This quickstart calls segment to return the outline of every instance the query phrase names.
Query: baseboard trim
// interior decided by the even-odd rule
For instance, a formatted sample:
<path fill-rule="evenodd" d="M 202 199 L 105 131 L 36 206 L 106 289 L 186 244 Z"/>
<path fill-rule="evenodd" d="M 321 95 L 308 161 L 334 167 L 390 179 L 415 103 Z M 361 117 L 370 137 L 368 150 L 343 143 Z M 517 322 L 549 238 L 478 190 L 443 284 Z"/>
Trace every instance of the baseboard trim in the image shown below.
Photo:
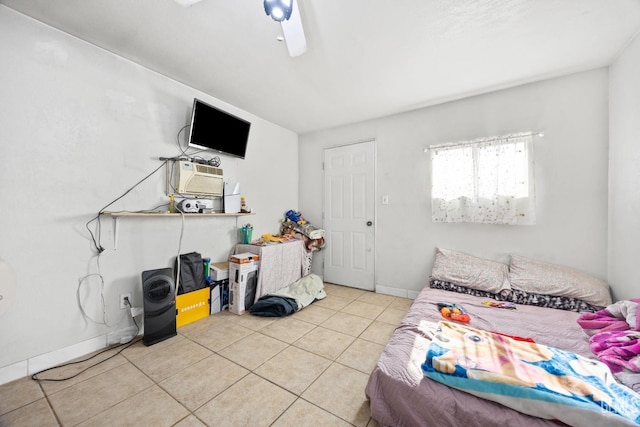
<path fill-rule="evenodd" d="M 409 290 L 405 289 L 377 285 L 375 289 L 376 293 L 384 294 L 398 297 L 415 299 L 419 292 Z"/>
<path fill-rule="evenodd" d="M 419 291 L 415 291 L 409 290 L 408 293 L 408 298 L 413 299 L 415 300 L 419 294 L 421 292 Z"/>
<path fill-rule="evenodd" d="M 28 362 L 25 360 L 9 365 L 0 368 L 0 385 L 8 383 L 21 378 L 27 376 L 28 370 Z"/>
<path fill-rule="evenodd" d="M 0 368 L 0 385 L 7 383 L 58 365 L 104 348 L 108 346 L 108 335 L 106 334 L 73 345 L 9 365 Z M 404 289 L 378 285 L 375 289 L 376 293 L 384 294 L 398 297 L 415 299 L 420 292 Z"/>
<path fill-rule="evenodd" d="M 58 365 L 107 347 L 107 335 L 105 334 L 67 347 L 50 352 L 0 368 L 0 385 L 7 383 Z"/>

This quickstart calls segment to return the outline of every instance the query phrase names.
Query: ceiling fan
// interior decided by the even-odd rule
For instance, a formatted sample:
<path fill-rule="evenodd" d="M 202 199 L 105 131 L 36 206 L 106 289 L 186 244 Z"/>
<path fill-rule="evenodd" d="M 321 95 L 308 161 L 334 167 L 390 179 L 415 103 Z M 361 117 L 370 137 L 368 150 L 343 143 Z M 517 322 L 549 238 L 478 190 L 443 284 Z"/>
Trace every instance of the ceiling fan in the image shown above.
<path fill-rule="evenodd" d="M 280 22 L 282 28 L 283 36 L 282 40 L 286 42 L 289 54 L 292 57 L 300 56 L 305 53 L 307 48 L 305 36 L 297 0 L 264 0 L 264 5 L 265 13 L 270 16 L 275 21 Z M 188 7 L 202 0 L 173 0 L 183 7 Z"/>

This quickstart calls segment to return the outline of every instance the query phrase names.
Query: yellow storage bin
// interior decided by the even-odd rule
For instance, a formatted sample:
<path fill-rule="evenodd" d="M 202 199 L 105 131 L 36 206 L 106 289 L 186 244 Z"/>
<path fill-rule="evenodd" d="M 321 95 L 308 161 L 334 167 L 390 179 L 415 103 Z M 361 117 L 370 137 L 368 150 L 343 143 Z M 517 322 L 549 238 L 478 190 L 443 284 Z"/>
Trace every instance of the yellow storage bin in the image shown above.
<path fill-rule="evenodd" d="M 211 295 L 209 286 L 199 290 L 186 293 L 176 296 L 176 308 L 177 312 L 176 323 L 177 328 L 186 325 L 210 315 L 210 299 Z"/>

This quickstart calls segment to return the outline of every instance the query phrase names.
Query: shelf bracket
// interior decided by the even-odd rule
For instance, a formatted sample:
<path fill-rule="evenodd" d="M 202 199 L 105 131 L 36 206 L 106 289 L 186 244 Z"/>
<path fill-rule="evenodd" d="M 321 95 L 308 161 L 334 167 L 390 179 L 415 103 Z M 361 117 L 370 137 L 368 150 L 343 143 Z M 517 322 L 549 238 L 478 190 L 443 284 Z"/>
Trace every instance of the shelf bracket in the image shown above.
<path fill-rule="evenodd" d="M 117 229 L 118 222 L 118 216 L 112 216 L 113 239 L 114 251 L 117 250 L 118 236 L 118 227 Z"/>

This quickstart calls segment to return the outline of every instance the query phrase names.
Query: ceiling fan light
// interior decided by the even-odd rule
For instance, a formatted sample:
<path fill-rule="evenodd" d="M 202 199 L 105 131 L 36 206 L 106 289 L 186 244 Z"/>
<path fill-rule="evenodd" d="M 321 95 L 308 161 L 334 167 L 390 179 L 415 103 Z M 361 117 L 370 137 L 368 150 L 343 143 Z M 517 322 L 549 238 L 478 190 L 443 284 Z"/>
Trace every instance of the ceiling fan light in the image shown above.
<path fill-rule="evenodd" d="M 278 7 L 274 7 L 272 10 L 271 16 L 274 20 L 279 22 L 283 20 L 284 18 L 284 11 Z"/>
<path fill-rule="evenodd" d="M 293 3 L 292 0 L 264 0 L 264 5 L 265 13 L 270 16 L 274 20 L 278 22 L 284 21 L 289 19 L 291 15 L 293 7 Z"/>
<path fill-rule="evenodd" d="M 202 0 L 174 0 L 175 2 L 181 6 L 185 7 L 189 7 L 194 4 L 199 2 Z"/>

